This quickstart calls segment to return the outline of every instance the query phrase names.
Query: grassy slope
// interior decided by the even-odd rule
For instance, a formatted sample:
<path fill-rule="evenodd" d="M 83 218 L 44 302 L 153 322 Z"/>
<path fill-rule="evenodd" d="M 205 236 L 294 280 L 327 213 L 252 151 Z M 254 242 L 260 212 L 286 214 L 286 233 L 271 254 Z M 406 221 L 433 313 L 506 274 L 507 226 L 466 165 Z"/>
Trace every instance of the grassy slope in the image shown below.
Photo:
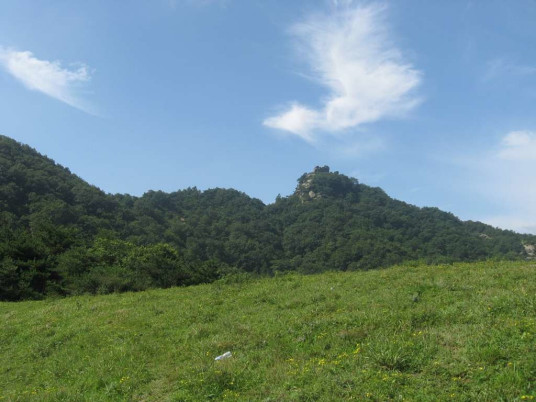
<path fill-rule="evenodd" d="M 76 297 L 38 302 L 0 303 L 0 400 L 208 400 L 339 400 L 343 399 L 468 400 L 532 399 L 536 392 L 536 266 L 532 263 L 486 263 L 433 267 L 397 267 L 387 270 L 351 273 L 330 273 L 313 276 L 285 276 L 267 279 L 95 297 Z M 215 363 L 214 357 L 229 350 L 234 354 L 232 358 Z"/>

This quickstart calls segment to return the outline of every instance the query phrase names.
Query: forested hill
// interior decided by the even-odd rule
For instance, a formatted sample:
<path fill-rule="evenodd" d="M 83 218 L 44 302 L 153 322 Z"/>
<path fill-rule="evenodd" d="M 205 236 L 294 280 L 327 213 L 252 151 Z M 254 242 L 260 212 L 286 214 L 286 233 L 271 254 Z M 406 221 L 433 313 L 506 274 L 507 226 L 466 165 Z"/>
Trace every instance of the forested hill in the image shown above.
<path fill-rule="evenodd" d="M 202 191 L 192 188 L 171 193 L 149 191 L 141 197 L 106 194 L 34 150 L 7 137 L 0 135 L 0 300 L 18 300 L 58 294 L 103 293 L 209 282 L 229 273 L 246 272 L 269 274 L 280 271 L 318 272 L 328 270 L 361 270 L 382 267 L 408 260 L 422 260 L 429 262 L 469 261 L 490 258 L 527 258 L 524 245 L 536 243 L 534 237 L 497 229 L 479 222 L 462 222 L 453 215 L 434 208 L 418 208 L 390 198 L 380 189 L 361 184 L 356 180 L 322 167 L 300 177 L 295 193 L 267 205 L 233 189 L 213 189 Z"/>

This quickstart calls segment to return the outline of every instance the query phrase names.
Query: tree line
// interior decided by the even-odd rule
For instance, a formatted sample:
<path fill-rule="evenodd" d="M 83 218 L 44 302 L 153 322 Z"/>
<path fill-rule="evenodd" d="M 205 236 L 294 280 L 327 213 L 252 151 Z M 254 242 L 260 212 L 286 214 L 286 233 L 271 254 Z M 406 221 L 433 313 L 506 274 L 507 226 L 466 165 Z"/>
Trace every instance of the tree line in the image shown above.
<path fill-rule="evenodd" d="M 323 167 L 299 177 L 296 192 L 267 205 L 239 191 L 219 188 L 202 191 L 192 188 L 170 193 L 150 191 L 139 197 L 121 194 L 106 194 L 31 148 L 0 135 L 0 300 L 38 299 L 46 296 L 145 290 L 149 288 L 179 286 L 210 282 L 229 274 L 246 273 L 265 275 L 286 271 L 313 273 L 329 270 L 368 270 L 411 260 L 435 263 L 470 261 L 492 258 L 513 259 L 525 257 L 523 243 L 535 243 L 535 237 L 497 229 L 478 222 L 463 222 L 453 215 L 434 208 L 419 208 L 391 198 L 380 189 L 361 184 L 356 180 Z"/>

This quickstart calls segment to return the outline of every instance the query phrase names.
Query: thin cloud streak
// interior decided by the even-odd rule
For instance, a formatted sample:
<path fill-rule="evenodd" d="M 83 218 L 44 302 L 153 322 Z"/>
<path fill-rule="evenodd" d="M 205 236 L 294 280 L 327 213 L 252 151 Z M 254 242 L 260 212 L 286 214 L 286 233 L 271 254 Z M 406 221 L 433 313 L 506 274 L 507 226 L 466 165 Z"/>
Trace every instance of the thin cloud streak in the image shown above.
<path fill-rule="evenodd" d="M 296 135 L 309 142 L 314 142 L 323 134 L 332 134 L 390 117 L 401 117 L 420 103 L 420 99 L 414 95 L 414 91 L 420 83 L 422 74 L 410 64 L 404 61 L 401 52 L 392 43 L 385 19 L 387 7 L 379 4 L 355 5 L 349 1 L 333 2 L 333 12 L 328 15 L 315 14 L 292 27 L 291 32 L 296 40 L 298 55 L 307 62 L 313 79 L 328 89 L 329 95 L 323 100 L 321 109 L 313 109 L 296 101 L 292 102 L 280 113 L 264 120 L 263 125 Z"/>
<path fill-rule="evenodd" d="M 482 76 L 482 81 L 487 82 L 495 79 L 499 79 L 505 76 L 526 76 L 536 74 L 536 67 L 527 65 L 517 64 L 512 61 L 502 58 L 497 58 L 487 62 L 485 70 Z"/>
<path fill-rule="evenodd" d="M 90 74 L 86 65 L 81 64 L 76 68 L 70 69 L 62 67 L 60 61 L 53 61 L 41 60 L 35 57 L 31 51 L 18 51 L 11 49 L 5 49 L 0 47 L 0 65 L 10 74 L 30 90 L 41 92 L 64 103 L 88 113 L 92 113 L 88 105 L 77 95 L 77 91 L 81 84 L 87 83 L 90 79 Z"/>

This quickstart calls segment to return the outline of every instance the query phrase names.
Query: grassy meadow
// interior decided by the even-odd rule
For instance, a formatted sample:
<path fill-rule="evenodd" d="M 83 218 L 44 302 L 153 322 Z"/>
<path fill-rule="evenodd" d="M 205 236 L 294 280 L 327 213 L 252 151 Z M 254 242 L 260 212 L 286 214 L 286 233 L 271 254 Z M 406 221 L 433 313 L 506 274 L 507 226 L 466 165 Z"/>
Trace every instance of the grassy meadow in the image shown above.
<path fill-rule="evenodd" d="M 102 401 L 106 400 L 177 401 L 232 400 L 255 401 L 419 400 L 530 400 L 536 398 L 536 262 L 485 262 L 439 266 L 409 265 L 367 272 L 328 273 L 310 276 L 286 275 L 260 279 L 233 277 L 208 285 L 101 296 L 83 296 L 51 300 L 0 304 L 0 401 Z M 213 358 L 229 350 L 233 357 L 216 362 Z"/>

